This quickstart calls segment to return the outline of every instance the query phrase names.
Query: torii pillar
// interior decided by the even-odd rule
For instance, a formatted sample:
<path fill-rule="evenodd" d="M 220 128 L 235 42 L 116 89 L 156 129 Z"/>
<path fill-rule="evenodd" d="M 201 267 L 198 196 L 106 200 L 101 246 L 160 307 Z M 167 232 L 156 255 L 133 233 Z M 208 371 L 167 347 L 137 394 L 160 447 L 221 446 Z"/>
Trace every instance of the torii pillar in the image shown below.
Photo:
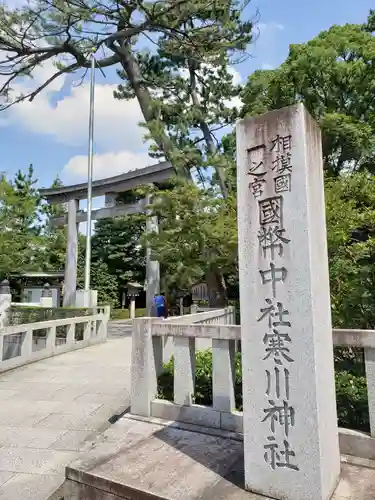
<path fill-rule="evenodd" d="M 68 210 L 67 239 L 66 256 L 64 278 L 64 288 L 63 307 L 74 307 L 76 303 L 77 275 L 78 240 L 78 231 L 79 225 L 77 222 L 77 212 L 79 209 L 79 200 L 75 199 L 70 199 L 68 202 Z"/>
<path fill-rule="evenodd" d="M 146 286 L 147 284 L 146 293 L 146 308 L 147 316 L 151 316 L 152 307 L 153 303 L 153 299 L 156 294 L 160 293 L 160 266 L 159 261 L 151 260 L 151 250 L 149 245 L 147 245 L 146 256 Z M 146 226 L 146 233 L 151 233 L 153 232 L 158 233 L 158 220 L 157 216 L 150 216 L 149 210 L 147 211 Z M 150 197 L 147 197 L 146 202 L 148 204 L 150 204 Z"/>

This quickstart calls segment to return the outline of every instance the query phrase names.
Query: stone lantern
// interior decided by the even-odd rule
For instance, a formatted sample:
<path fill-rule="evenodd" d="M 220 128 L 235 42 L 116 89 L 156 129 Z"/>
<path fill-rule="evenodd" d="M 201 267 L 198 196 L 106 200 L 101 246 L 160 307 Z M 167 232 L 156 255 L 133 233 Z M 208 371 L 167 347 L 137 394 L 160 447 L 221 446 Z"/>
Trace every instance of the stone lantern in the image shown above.
<path fill-rule="evenodd" d="M 43 307 L 53 307 L 52 291 L 49 283 L 45 283 L 44 287 L 43 288 L 40 300 L 40 305 Z"/>
<path fill-rule="evenodd" d="M 183 302 L 184 304 L 184 298 L 187 292 L 180 289 L 177 289 L 176 292 L 176 298 L 179 299 L 179 312 L 180 316 L 183 316 L 184 314 L 184 307 Z"/>
<path fill-rule="evenodd" d="M 133 282 L 129 282 L 126 287 L 127 291 L 127 294 L 130 299 L 130 319 L 134 319 L 135 317 L 135 299 L 143 288 L 143 286 L 138 283 Z"/>

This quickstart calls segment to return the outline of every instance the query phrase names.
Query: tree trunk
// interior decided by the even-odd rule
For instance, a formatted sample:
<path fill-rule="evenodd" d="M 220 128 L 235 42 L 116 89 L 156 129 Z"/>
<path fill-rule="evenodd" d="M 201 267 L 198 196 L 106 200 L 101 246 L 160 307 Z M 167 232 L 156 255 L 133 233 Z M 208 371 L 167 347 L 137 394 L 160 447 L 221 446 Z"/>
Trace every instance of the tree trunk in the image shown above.
<path fill-rule="evenodd" d="M 208 290 L 208 297 L 209 307 L 216 308 L 222 308 L 228 305 L 227 291 L 224 278 L 221 272 L 216 266 L 212 266 L 211 268 L 206 271 L 205 277 Z"/>
<path fill-rule="evenodd" d="M 138 65 L 132 53 L 131 48 L 128 44 L 124 43 L 119 50 L 122 66 L 133 88 L 146 123 L 150 123 L 157 118 L 152 108 L 152 99 L 148 90 L 142 83 L 142 79 Z M 206 272 L 206 280 L 209 296 L 209 307 L 227 307 L 227 292 L 225 282 L 222 274 L 216 266 L 212 266 L 212 268 Z M 169 137 L 164 132 L 160 132 L 154 139 L 158 146 L 164 153 L 166 158 L 170 160 L 170 155 L 173 149 L 173 145 Z M 210 152 L 214 153 L 216 148 L 214 144 L 208 127 L 206 123 L 201 123 L 201 129 Z M 225 183 L 225 175 L 221 168 L 216 169 L 222 193 L 225 199 L 228 194 Z M 185 177 L 190 176 L 186 168 L 178 168 L 174 165 L 177 174 Z"/>
<path fill-rule="evenodd" d="M 217 151 L 210 129 L 207 123 L 202 120 L 199 125 L 208 149 L 211 154 L 215 154 Z M 190 83 L 190 89 L 191 93 L 192 101 L 195 106 L 200 107 L 200 100 L 196 88 L 196 84 L 195 69 L 194 65 L 190 61 L 189 65 Z M 214 167 L 219 183 L 221 192 L 224 198 L 228 198 L 228 191 L 226 183 L 225 173 L 222 167 Z"/>
<path fill-rule="evenodd" d="M 130 45 L 125 42 L 119 50 L 119 54 L 121 57 L 121 64 L 133 88 L 145 120 L 149 124 L 157 119 L 152 106 L 152 98 L 149 91 L 142 83 L 142 79 L 138 65 L 132 53 Z M 173 145 L 169 137 L 164 131 L 160 131 L 158 134 L 153 136 L 154 139 L 160 149 L 168 160 L 171 160 L 170 156 L 173 149 Z M 189 173 L 187 168 L 181 168 L 175 165 L 173 165 L 178 175 L 185 177 L 189 177 Z"/>

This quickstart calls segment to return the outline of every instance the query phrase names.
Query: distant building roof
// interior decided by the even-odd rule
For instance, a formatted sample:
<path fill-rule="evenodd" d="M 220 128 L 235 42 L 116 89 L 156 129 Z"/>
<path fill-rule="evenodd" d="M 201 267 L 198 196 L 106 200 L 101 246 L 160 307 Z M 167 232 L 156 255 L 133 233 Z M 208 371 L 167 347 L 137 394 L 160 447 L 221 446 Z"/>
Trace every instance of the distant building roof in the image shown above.
<path fill-rule="evenodd" d="M 63 278 L 64 276 L 64 271 L 57 271 L 55 272 L 22 272 L 12 273 L 11 272 L 10 277 L 15 277 L 34 278 Z"/>

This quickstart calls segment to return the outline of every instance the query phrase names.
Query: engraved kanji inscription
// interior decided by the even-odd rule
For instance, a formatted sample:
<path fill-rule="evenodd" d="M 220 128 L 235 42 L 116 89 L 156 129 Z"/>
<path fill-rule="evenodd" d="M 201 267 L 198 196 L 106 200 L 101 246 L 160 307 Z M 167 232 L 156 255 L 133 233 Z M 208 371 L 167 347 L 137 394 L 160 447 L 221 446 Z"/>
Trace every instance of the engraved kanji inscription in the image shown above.
<path fill-rule="evenodd" d="M 284 400 L 282 404 L 278 405 L 274 400 L 269 400 L 268 402 L 270 406 L 262 411 L 265 415 L 262 422 L 269 420 L 270 424 L 270 428 L 273 433 L 275 433 L 275 424 L 278 424 L 284 427 L 284 431 L 286 436 L 288 436 L 290 427 L 293 427 L 295 423 L 295 412 L 294 407 L 290 406 L 288 402 Z"/>
<path fill-rule="evenodd" d="M 298 466 L 291 463 L 290 460 L 291 458 L 295 457 L 295 452 L 290 449 L 290 445 L 287 440 L 283 440 L 284 447 L 280 452 L 281 457 L 277 463 L 276 462 L 277 467 L 282 467 L 291 469 L 296 471 L 300 471 Z"/>
<path fill-rule="evenodd" d="M 261 314 L 257 320 L 258 322 L 263 320 L 264 318 L 268 317 L 268 324 L 271 329 L 271 327 L 284 326 L 291 327 L 291 323 L 285 320 L 283 316 L 289 316 L 289 311 L 284 308 L 281 302 L 277 302 L 275 306 L 271 299 L 267 298 L 266 301 L 267 306 L 261 309 Z"/>
<path fill-rule="evenodd" d="M 278 176 L 274 178 L 274 185 L 275 193 L 290 192 L 291 190 L 291 174 L 284 174 Z"/>
<path fill-rule="evenodd" d="M 271 226 L 267 227 L 260 227 L 258 234 L 258 238 L 260 246 L 263 252 L 263 256 L 266 258 L 268 251 L 273 261 L 275 257 L 275 252 L 276 250 L 279 256 L 283 256 L 283 251 L 284 245 L 288 244 L 291 241 L 283 235 L 285 233 L 285 229 L 281 229 L 277 226 Z"/>
<path fill-rule="evenodd" d="M 270 264 L 270 269 L 264 270 L 259 270 L 261 277 L 261 281 L 263 285 L 270 283 L 272 287 L 273 297 L 274 299 L 276 296 L 276 283 L 284 283 L 287 276 L 287 269 L 284 267 L 276 267 L 272 261 Z"/>
<path fill-rule="evenodd" d="M 273 197 L 267 198 L 258 202 L 259 207 L 260 225 L 263 226 L 272 224 L 277 225 L 281 228 L 283 227 L 282 220 L 282 197 L 280 196 Z"/>
<path fill-rule="evenodd" d="M 279 368 L 278 366 L 274 366 L 273 370 L 266 370 L 267 384 L 266 392 L 266 396 L 269 397 L 272 393 L 274 386 L 274 393 L 276 398 L 280 398 L 281 394 L 281 382 L 283 377 L 285 397 L 289 401 L 290 391 L 289 380 L 290 374 L 288 368 Z"/>
<path fill-rule="evenodd" d="M 295 457 L 295 452 L 291 450 L 290 444 L 287 440 L 283 440 L 283 448 L 279 447 L 274 436 L 267 437 L 268 443 L 264 445 L 264 451 L 265 449 L 264 458 L 266 463 L 274 470 L 277 468 L 288 468 L 295 471 L 299 471 L 299 467 L 291 462 L 291 459 Z"/>
<path fill-rule="evenodd" d="M 263 193 L 266 182 L 266 178 L 265 177 L 267 173 L 264 163 L 263 159 L 265 150 L 265 145 L 261 145 L 247 150 L 247 160 L 248 166 L 247 175 L 251 176 L 252 180 L 249 184 L 249 188 L 250 188 L 254 197 L 256 198 L 260 197 Z"/>
<path fill-rule="evenodd" d="M 272 170 L 278 172 L 276 173 L 281 174 L 286 171 L 290 173 L 292 172 L 292 156 L 290 152 L 289 152 L 285 154 L 277 154 L 276 158 L 272 161 Z"/>
<path fill-rule="evenodd" d="M 286 153 L 290 152 L 292 145 L 292 136 L 290 135 L 284 136 L 280 136 L 279 134 L 270 140 L 271 144 L 270 151 L 273 152 L 271 151 L 278 153 Z"/>
<path fill-rule="evenodd" d="M 262 172 L 264 173 L 255 174 L 255 173 L 251 175 L 255 176 L 253 181 L 249 183 L 249 187 L 252 191 L 252 195 L 253 194 L 255 198 L 260 197 L 263 193 L 266 182 L 265 175 L 266 177 L 266 172 Z"/>
<path fill-rule="evenodd" d="M 290 350 L 287 344 L 291 344 L 291 337 L 286 333 L 282 333 L 275 329 L 273 329 L 272 333 L 266 333 L 263 338 L 263 343 L 267 346 L 265 350 L 266 355 L 262 360 L 266 360 L 273 357 L 275 363 L 279 365 L 283 364 L 284 360 L 290 363 L 294 361 L 289 355 Z"/>
<path fill-rule="evenodd" d="M 263 161 L 264 153 L 266 148 L 264 144 L 262 145 L 256 146 L 252 148 L 247 149 L 246 154 L 247 152 L 247 168 L 248 166 L 247 174 L 250 175 L 264 171 L 264 165 Z"/>

